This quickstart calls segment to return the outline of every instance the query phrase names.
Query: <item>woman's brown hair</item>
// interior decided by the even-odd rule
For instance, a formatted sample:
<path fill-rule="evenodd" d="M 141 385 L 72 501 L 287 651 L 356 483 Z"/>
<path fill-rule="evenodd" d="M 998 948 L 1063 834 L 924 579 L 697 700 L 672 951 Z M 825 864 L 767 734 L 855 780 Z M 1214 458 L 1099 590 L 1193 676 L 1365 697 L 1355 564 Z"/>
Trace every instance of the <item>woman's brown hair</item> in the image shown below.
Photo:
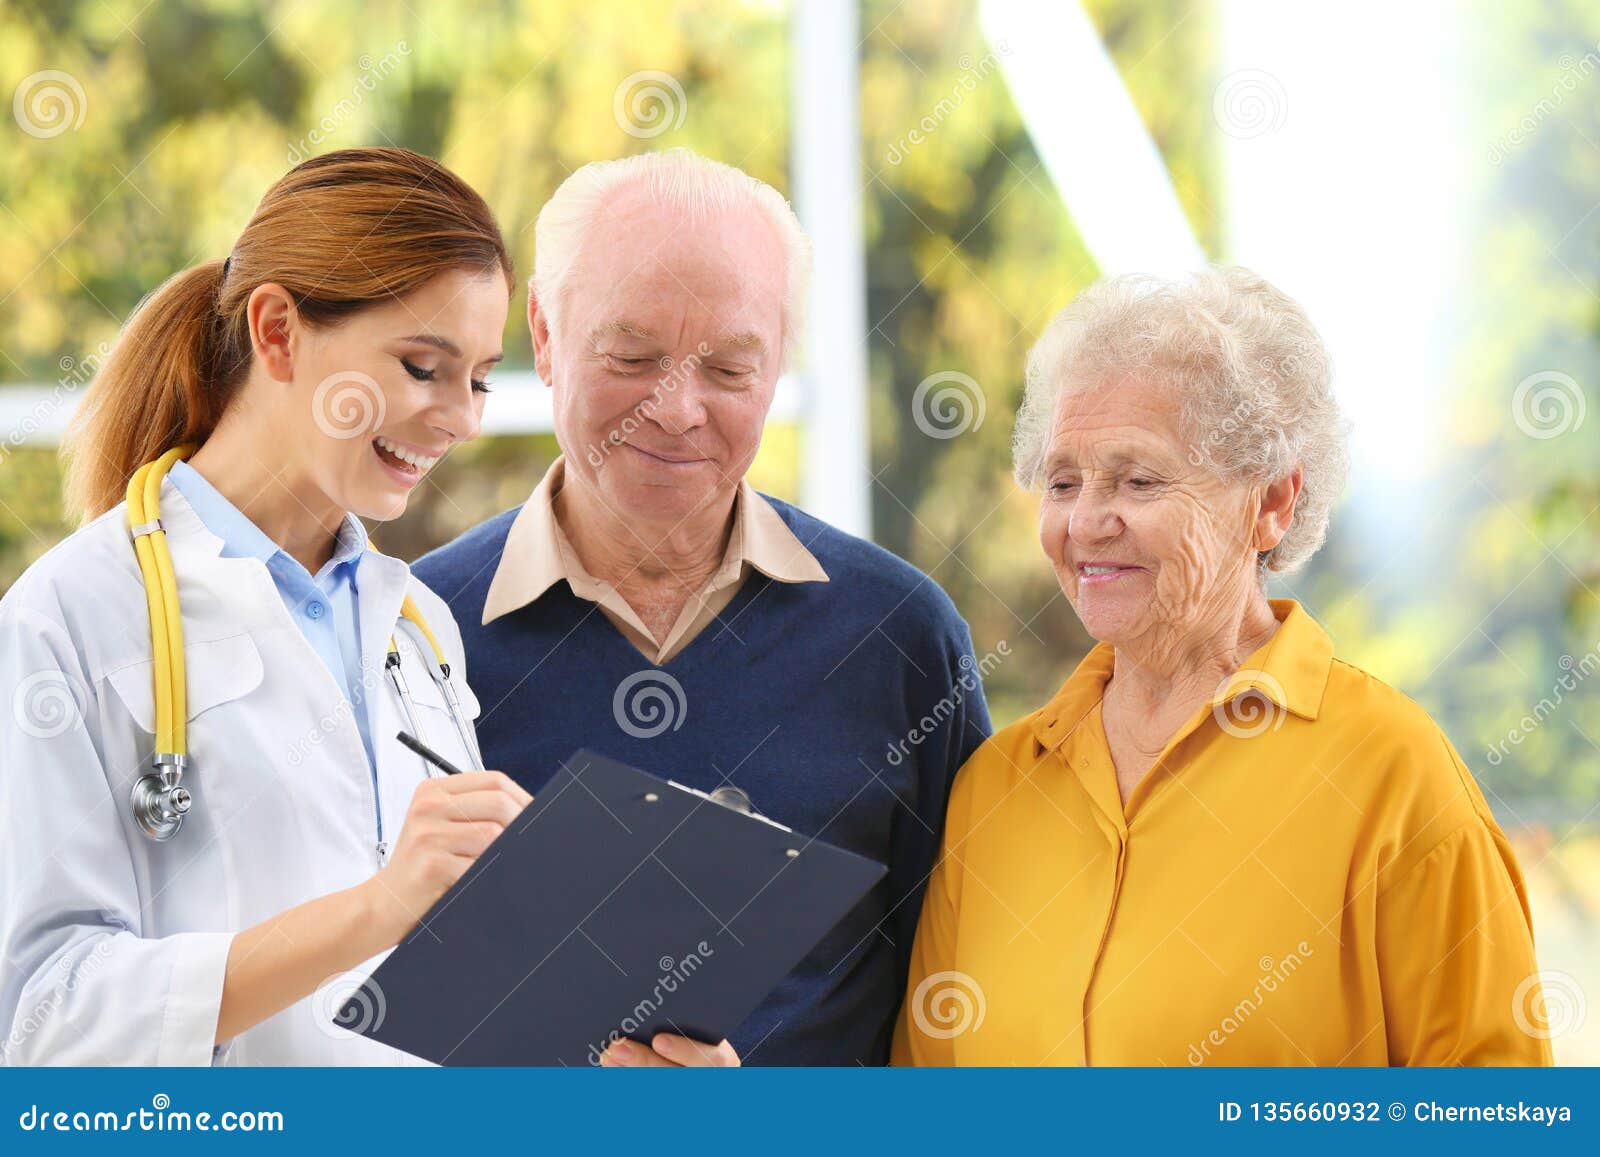
<path fill-rule="evenodd" d="M 405 149 L 384 147 L 335 151 L 300 163 L 267 191 L 227 260 L 212 260 L 173 276 L 140 303 L 94 381 L 73 424 L 67 484 L 68 507 L 87 521 L 120 503 L 134 470 L 172 446 L 207 439 L 253 360 L 246 308 L 253 289 L 267 282 L 282 285 L 294 298 L 301 317 L 313 326 L 328 326 L 366 307 L 403 297 L 444 272 L 461 269 L 503 273 L 509 291 L 514 291 L 514 273 L 505 241 L 487 204 L 465 182 L 433 160 Z"/>

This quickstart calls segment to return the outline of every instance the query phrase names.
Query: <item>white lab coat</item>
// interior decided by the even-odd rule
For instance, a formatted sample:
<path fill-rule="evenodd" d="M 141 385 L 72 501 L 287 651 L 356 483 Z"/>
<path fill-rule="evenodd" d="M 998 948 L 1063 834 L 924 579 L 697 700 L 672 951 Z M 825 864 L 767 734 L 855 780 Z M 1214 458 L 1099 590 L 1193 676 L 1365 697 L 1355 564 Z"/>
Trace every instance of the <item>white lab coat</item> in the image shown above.
<path fill-rule="evenodd" d="M 395 559 L 368 551 L 357 570 L 359 619 L 378 790 L 352 712 L 328 669 L 294 623 L 261 560 L 220 557 L 222 541 L 205 528 L 176 487 L 165 482 L 160 509 L 179 587 L 187 664 L 190 813 L 172 841 L 156 844 L 130 817 L 129 794 L 154 749 L 151 635 L 142 583 L 121 505 L 69 537 L 32 566 L 0 603 L 0 1033 L 0 1058 L 11 1064 L 268 1065 L 418 1064 L 416 1059 L 334 1025 L 333 1014 L 381 955 L 214 1050 L 213 1043 L 232 934 L 295 905 L 358 884 L 379 869 L 377 807 L 392 851 L 416 785 L 430 773 L 420 759 L 393 740 L 406 717 L 382 665 L 394 632 L 426 742 L 461 767 L 472 765 L 413 637 L 395 627 L 409 591 L 444 648 L 469 727 L 479 705 L 466 684 L 459 633 L 446 605 Z"/>

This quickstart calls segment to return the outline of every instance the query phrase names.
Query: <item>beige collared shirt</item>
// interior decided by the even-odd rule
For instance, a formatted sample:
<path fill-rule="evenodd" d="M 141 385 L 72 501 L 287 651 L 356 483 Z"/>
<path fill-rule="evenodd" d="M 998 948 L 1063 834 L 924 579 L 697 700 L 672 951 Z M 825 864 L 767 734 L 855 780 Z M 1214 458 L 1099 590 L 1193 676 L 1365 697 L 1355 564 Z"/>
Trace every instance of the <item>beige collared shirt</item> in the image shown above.
<path fill-rule="evenodd" d="M 732 600 L 753 568 L 782 583 L 827 582 L 829 576 L 769 503 L 742 479 L 734 503 L 733 527 L 722 562 L 703 586 L 689 599 L 664 639 L 658 640 L 613 585 L 588 574 L 555 516 L 554 501 L 564 478 L 564 458 L 557 458 L 514 520 L 485 600 L 482 621 L 484 625 L 537 599 L 558 581 L 567 581 L 575 595 L 596 605 L 621 634 L 655 665 L 663 665 L 683 650 Z"/>

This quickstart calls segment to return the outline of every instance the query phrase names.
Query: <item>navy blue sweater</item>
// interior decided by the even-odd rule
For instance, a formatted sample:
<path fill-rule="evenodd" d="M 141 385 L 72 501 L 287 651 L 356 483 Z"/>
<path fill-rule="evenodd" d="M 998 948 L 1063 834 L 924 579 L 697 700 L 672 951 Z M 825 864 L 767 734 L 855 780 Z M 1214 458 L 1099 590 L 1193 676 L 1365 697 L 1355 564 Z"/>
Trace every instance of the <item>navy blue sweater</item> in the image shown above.
<path fill-rule="evenodd" d="M 705 791 L 727 781 L 745 790 L 758 810 L 779 822 L 887 865 L 889 873 L 729 1039 L 748 1065 L 885 1064 L 925 885 L 936 858 L 952 776 L 992 730 L 965 623 L 935 582 L 896 556 L 776 500 L 768 500 L 820 563 L 831 581 L 785 584 L 753 571 L 724 612 L 663 667 L 655 667 L 593 606 L 560 581 L 531 604 L 482 626 L 483 604 L 517 508 L 504 512 L 416 562 L 414 573 L 450 603 L 464 640 L 468 676 L 482 708 L 476 727 L 487 766 L 503 770 L 536 793 L 572 752 L 585 747 Z M 632 676 L 631 693 L 668 686 L 661 697 L 624 693 L 621 714 L 613 709 L 619 686 Z M 679 700 L 659 672 L 683 688 Z"/>

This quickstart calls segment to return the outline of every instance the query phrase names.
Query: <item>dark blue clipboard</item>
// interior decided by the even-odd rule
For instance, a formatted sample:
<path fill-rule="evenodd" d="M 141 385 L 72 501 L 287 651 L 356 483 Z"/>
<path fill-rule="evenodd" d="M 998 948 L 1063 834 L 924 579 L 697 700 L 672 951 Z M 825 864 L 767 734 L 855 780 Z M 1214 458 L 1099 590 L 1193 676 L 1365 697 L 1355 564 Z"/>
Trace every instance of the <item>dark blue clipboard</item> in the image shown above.
<path fill-rule="evenodd" d="M 747 814 L 593 752 L 580 751 L 566 761 L 521 817 L 494 842 L 341 1008 L 334 1022 L 416 1056 L 445 1065 L 592 1065 L 614 1034 L 645 1042 L 660 1030 L 714 1043 L 727 1037 L 885 874 L 885 866 Z"/>

